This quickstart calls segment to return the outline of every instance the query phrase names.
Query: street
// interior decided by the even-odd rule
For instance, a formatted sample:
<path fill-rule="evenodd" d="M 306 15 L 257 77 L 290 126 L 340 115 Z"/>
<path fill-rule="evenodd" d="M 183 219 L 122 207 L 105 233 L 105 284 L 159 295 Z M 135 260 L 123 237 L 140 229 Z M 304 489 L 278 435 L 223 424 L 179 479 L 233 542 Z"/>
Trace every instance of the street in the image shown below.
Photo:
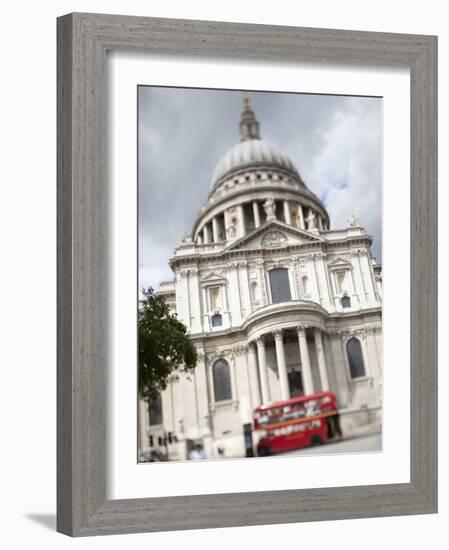
<path fill-rule="evenodd" d="M 366 452 L 382 451 L 382 437 L 381 433 L 377 433 L 363 436 L 349 438 L 323 445 L 290 451 L 282 454 L 282 456 L 305 456 L 312 455 L 335 454 L 343 453 Z"/>

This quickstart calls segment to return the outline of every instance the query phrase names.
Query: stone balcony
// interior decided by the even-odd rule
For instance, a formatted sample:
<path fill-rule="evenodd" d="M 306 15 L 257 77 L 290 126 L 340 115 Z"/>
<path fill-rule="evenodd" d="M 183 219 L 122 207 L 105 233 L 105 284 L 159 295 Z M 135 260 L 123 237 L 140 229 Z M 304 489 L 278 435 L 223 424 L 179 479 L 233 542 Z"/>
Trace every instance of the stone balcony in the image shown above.
<path fill-rule="evenodd" d="M 242 327 L 246 332 L 249 339 L 257 338 L 265 333 L 271 332 L 275 329 L 280 329 L 296 327 L 300 325 L 313 326 L 325 328 L 325 321 L 329 314 L 321 305 L 315 302 L 307 300 L 294 300 L 285 302 L 270 304 L 261 307 L 252 312 L 245 320 Z"/>

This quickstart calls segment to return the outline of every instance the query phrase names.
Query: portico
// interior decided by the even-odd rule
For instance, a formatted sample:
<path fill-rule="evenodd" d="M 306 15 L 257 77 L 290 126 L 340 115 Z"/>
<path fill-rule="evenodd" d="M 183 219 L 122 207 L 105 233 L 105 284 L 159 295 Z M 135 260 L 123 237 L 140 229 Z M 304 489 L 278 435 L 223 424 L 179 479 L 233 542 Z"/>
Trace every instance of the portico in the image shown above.
<path fill-rule="evenodd" d="M 270 390 L 267 360 L 267 346 L 274 341 L 276 364 L 276 370 L 279 386 L 280 400 L 288 400 L 291 396 L 289 377 L 289 371 L 286 358 L 285 343 L 286 337 L 290 342 L 296 338 L 297 346 L 297 363 L 300 368 L 302 384 L 302 393 L 308 394 L 329 389 L 329 380 L 323 346 L 323 332 L 320 327 L 313 327 L 302 325 L 293 326 L 266 332 L 255 340 L 256 346 L 253 341 L 249 344 L 252 354 L 257 348 L 257 363 L 260 386 L 261 401 L 263 405 L 273 401 Z M 315 348 L 316 360 L 320 387 L 315 387 L 312 371 L 312 364 L 309 347 L 312 341 Z"/>

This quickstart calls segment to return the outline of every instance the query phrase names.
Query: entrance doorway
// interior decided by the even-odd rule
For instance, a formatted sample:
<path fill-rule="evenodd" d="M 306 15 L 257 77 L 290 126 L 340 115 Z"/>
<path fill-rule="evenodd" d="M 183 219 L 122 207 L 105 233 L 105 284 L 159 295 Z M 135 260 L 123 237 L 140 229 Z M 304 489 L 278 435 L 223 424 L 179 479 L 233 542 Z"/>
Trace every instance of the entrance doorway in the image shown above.
<path fill-rule="evenodd" d="M 301 372 L 296 370 L 288 372 L 288 378 L 290 397 L 294 397 L 303 395 L 303 386 Z"/>

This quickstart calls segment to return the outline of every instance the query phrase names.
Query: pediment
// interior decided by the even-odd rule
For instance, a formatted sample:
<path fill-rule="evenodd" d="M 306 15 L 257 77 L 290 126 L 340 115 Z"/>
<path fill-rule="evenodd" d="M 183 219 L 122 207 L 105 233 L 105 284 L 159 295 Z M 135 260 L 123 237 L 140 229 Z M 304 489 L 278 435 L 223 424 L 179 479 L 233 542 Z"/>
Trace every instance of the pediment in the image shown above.
<path fill-rule="evenodd" d="M 201 277 L 201 283 L 211 283 L 223 281 L 224 277 L 223 274 L 216 271 L 215 271 L 207 273 L 204 277 Z"/>
<path fill-rule="evenodd" d="M 244 249 L 277 248 L 307 244 L 324 241 L 320 237 L 277 221 L 267 223 L 252 231 L 240 239 L 229 246 L 228 250 Z"/>
<path fill-rule="evenodd" d="M 352 266 L 351 262 L 342 257 L 338 257 L 328 263 L 328 267 L 331 269 L 347 269 L 352 267 Z"/>

